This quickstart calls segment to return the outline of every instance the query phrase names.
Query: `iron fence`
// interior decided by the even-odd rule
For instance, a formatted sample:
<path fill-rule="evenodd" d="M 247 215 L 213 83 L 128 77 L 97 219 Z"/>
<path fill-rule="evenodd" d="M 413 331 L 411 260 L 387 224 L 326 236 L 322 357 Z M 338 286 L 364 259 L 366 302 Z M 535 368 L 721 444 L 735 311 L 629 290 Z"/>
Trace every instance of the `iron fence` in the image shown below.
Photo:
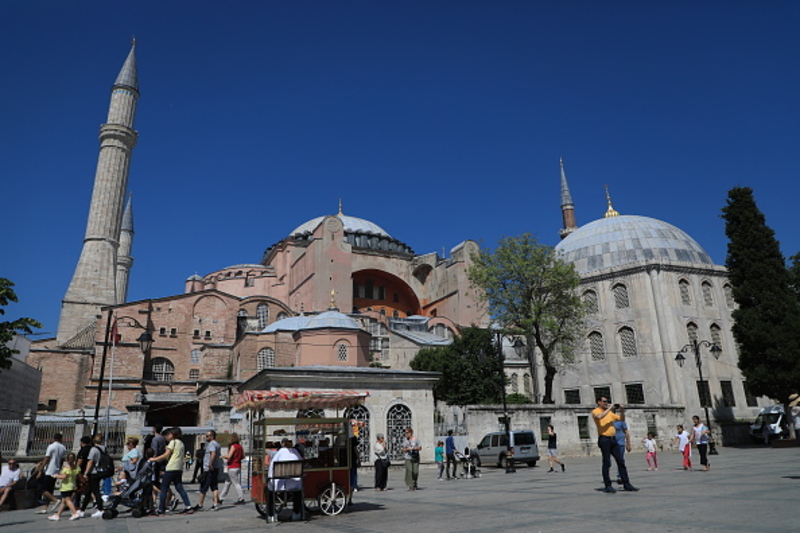
<path fill-rule="evenodd" d="M 0 420 L 0 453 L 4 456 L 11 456 L 15 455 L 18 448 L 19 440 L 22 426 L 20 420 Z"/>
<path fill-rule="evenodd" d="M 62 441 L 68 448 L 72 445 L 75 429 L 75 423 L 71 420 L 66 420 L 62 421 L 56 421 L 36 422 L 32 432 L 33 434 L 28 447 L 28 455 L 44 455 L 48 446 L 53 442 L 53 438 L 56 433 L 61 433 L 63 437 Z"/>

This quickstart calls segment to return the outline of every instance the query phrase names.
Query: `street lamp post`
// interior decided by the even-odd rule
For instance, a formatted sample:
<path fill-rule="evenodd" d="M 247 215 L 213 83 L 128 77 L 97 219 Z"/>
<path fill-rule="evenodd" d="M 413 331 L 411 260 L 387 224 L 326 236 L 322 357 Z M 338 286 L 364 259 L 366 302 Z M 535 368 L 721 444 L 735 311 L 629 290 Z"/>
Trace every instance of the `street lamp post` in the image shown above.
<path fill-rule="evenodd" d="M 507 474 L 516 472 L 513 461 L 513 449 L 511 446 L 511 437 L 510 420 L 507 405 L 505 366 L 502 341 L 502 332 L 496 332 L 497 337 L 498 355 L 500 361 L 501 383 L 501 391 L 503 407 L 503 419 L 506 435 L 506 468 L 505 473 Z M 512 345 L 517 355 L 521 355 L 525 347 L 524 343 L 518 337 L 513 340 Z"/>
<path fill-rule="evenodd" d="M 707 388 L 707 383 L 703 376 L 702 369 L 702 362 L 700 354 L 700 348 L 704 346 L 708 347 L 715 359 L 719 359 L 722 350 L 717 344 L 704 340 L 700 341 L 694 339 L 680 350 L 674 359 L 682 369 L 687 358 L 682 353 L 693 353 L 695 357 L 695 361 L 699 374 L 700 382 L 703 389 L 703 397 L 708 390 L 708 398 L 701 398 L 709 431 L 711 427 L 708 405 L 710 401 L 710 387 Z M 718 455 L 713 437 L 713 434 L 709 440 L 709 455 Z"/>
<path fill-rule="evenodd" d="M 93 434 L 97 433 L 99 429 L 99 412 L 101 400 L 107 355 L 112 331 L 116 332 L 117 326 L 121 321 L 126 321 L 125 324 L 132 327 L 144 330 L 142 334 L 137 338 L 142 353 L 148 354 L 153 344 L 153 337 L 148 327 L 144 326 L 134 318 L 129 316 L 115 317 L 110 308 L 109 311 L 101 361 L 101 365 L 99 379 L 94 415 Z M 111 390 L 109 390 L 109 400 L 110 398 Z M 117 341 L 115 337 L 114 341 L 115 345 Z"/>

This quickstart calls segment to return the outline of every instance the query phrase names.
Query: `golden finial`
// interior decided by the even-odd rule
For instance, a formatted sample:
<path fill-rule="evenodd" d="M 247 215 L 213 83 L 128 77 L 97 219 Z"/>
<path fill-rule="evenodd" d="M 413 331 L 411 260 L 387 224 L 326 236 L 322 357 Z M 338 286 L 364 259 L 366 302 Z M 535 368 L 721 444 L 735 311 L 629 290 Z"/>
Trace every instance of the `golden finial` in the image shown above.
<path fill-rule="evenodd" d="M 607 204 L 608 206 L 607 210 L 603 218 L 607 218 L 616 217 L 620 214 L 613 208 L 609 191 L 608 186 L 604 185 L 606 193 Z"/>
<path fill-rule="evenodd" d="M 132 36 L 132 42 L 131 40 L 132 47 L 135 47 L 136 45 L 136 40 L 135 36 Z"/>
<path fill-rule="evenodd" d="M 336 309 L 335 298 L 335 290 L 333 289 L 331 289 L 331 299 L 329 309 Z"/>
<path fill-rule="evenodd" d="M 343 214 L 342 200 L 340 197 L 339 202 L 338 214 L 341 215 Z"/>

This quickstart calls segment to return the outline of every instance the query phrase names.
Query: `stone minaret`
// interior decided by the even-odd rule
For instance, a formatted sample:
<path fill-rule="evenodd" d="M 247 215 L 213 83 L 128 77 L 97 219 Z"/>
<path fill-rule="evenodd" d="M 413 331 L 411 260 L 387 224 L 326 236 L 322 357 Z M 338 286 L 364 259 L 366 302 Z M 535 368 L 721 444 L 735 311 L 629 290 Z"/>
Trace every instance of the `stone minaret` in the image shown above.
<path fill-rule="evenodd" d="M 561 239 L 563 239 L 577 229 L 573 203 L 568 185 L 564 167 L 563 158 L 561 158 L 560 161 L 561 183 L 561 206 L 563 223 L 563 227 L 559 233 Z"/>
<path fill-rule="evenodd" d="M 132 48 L 112 88 L 107 122 L 100 127 L 100 149 L 83 248 L 73 277 L 62 303 L 57 338 L 58 345 L 63 345 L 95 321 L 101 307 L 116 304 L 120 301 L 117 291 L 117 257 L 123 213 L 123 207 L 132 152 L 137 140 L 137 134 L 133 129 L 134 119 L 139 93 L 134 41 Z"/>
<path fill-rule="evenodd" d="M 132 205 L 132 195 L 129 195 L 128 201 L 124 210 L 120 234 L 119 245 L 117 256 L 117 272 L 116 285 L 117 303 L 121 304 L 127 301 L 128 286 L 130 270 L 133 264 L 133 258 L 131 254 L 134 231 Z"/>

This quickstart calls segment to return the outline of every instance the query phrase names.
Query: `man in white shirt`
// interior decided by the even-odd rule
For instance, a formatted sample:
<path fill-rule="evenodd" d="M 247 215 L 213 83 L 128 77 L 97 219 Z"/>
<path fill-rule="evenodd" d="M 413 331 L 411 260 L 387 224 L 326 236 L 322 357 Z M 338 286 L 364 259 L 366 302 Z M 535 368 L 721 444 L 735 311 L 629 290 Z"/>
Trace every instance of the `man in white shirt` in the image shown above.
<path fill-rule="evenodd" d="M 19 466 L 16 460 L 12 459 L 8 461 L 7 466 L 2 466 L 2 473 L 0 473 L 0 507 L 4 504 L 9 495 L 13 491 L 14 485 L 20 478 L 20 473 Z"/>
<path fill-rule="evenodd" d="M 46 501 L 43 508 L 36 512 L 40 514 L 44 514 L 48 513 L 48 502 L 54 506 L 61 501 L 54 496 L 56 480 L 55 475 L 60 473 L 63 461 L 66 454 L 66 448 L 62 443 L 62 433 L 55 433 L 53 442 L 47 448 L 44 461 L 44 471 L 40 479 L 39 487 L 42 495 Z"/>
<path fill-rule="evenodd" d="M 293 511 L 292 520 L 302 520 L 302 514 L 301 513 L 303 504 L 301 491 L 302 487 L 302 479 L 298 477 L 288 479 L 270 480 L 268 488 L 267 515 L 267 522 L 276 522 L 277 518 L 274 512 L 274 498 L 275 492 L 282 491 L 293 491 Z M 281 443 L 282 447 L 275 454 L 270 461 L 268 473 L 270 479 L 274 474 L 274 465 L 278 462 L 304 460 L 293 446 L 291 440 L 287 439 L 283 439 Z"/>

